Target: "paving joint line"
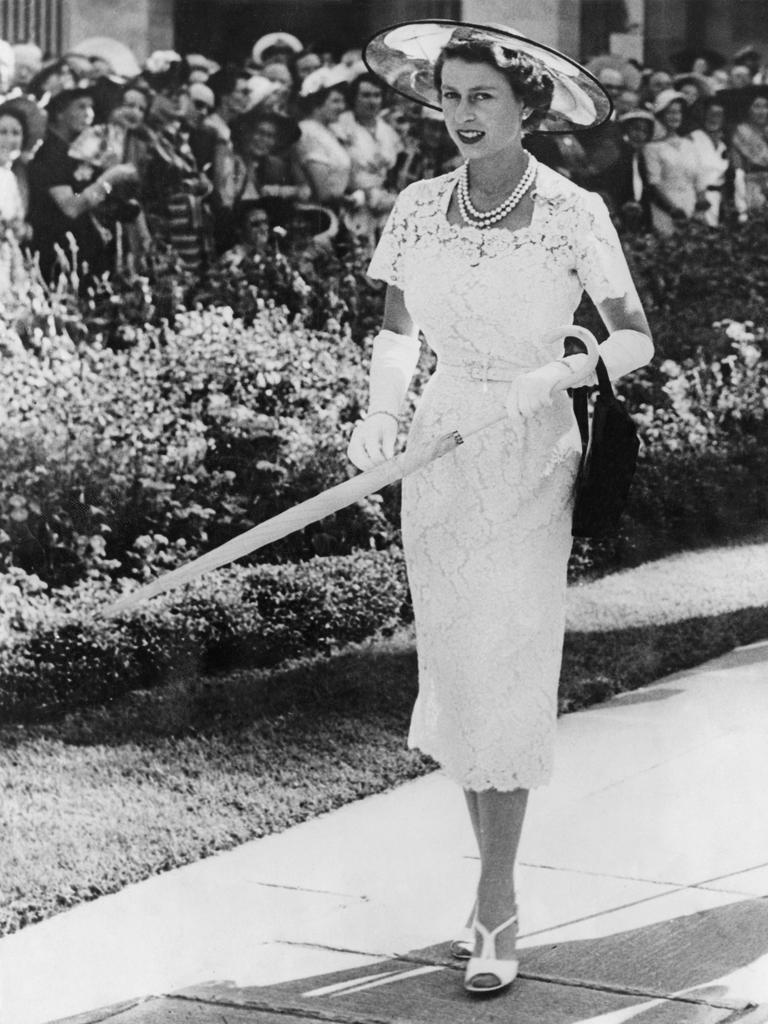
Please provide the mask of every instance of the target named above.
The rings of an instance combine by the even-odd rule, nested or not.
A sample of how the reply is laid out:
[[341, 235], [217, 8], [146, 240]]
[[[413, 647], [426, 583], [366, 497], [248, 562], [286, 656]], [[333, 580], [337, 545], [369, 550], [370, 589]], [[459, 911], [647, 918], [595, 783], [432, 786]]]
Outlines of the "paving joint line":
[[245, 1011], [254, 1011], [272, 1014], [278, 1016], [293, 1016], [309, 1021], [319, 1021], [325, 1024], [393, 1024], [392, 1018], [363, 1016], [359, 1013], [352, 1015], [336, 1012], [326, 1012], [319, 1008], [310, 1009], [294, 1005], [280, 1004], [254, 1000], [239, 1003], [223, 999], [211, 1000], [180, 994], [175, 994], [164, 997], [173, 1000], [208, 1006], [223, 1007]]
[[318, 894], [336, 896], [348, 899], [352, 899], [359, 900], [363, 902], [370, 902], [370, 897], [364, 894], [353, 894], [329, 890], [317, 889], [296, 885], [288, 885], [280, 883], [272, 883], [260, 881], [252, 881], [248, 884], [259, 886], [304, 893]]
[[[651, 1000], [661, 1000], [740, 1011], [754, 1008], [759, 1004], [728, 1001], [710, 1000], [678, 993], [665, 993], [632, 986], [612, 985], [575, 978], [571, 979], [558, 976], [524, 971], [518, 971], [519, 978], [567, 987], [580, 988], [622, 995], [633, 996]], [[374, 953], [343, 947], [333, 947], [318, 943], [306, 943], [286, 941], [282, 944], [342, 953], [386, 958], [409, 964], [438, 967], [460, 973], [464, 968], [459, 964], [411, 954], [385, 953]]]
[[[734, 872], [697, 882], [687, 883], [646, 878], [606, 872], [600, 872], [547, 864], [539, 864], [521, 861], [518, 866], [539, 870], [544, 870], [574, 874], [597, 878], [605, 878], [670, 888], [676, 891], [681, 891], [687, 889], [697, 889], [721, 893], [740, 895], [757, 899], [766, 898], [766, 895], [758, 894], [739, 889], [726, 889], [718, 887], [710, 883], [721, 881], [757, 870], [768, 867], [768, 862]], [[653, 900], [658, 897], [648, 897]]]

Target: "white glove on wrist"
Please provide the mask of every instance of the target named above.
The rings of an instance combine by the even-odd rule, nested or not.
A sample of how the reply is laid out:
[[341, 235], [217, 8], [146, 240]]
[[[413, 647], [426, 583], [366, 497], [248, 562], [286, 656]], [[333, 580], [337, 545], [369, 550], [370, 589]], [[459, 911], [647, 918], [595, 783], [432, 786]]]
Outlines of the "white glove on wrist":
[[623, 329], [612, 332], [599, 346], [600, 355], [606, 367], [610, 380], [615, 380], [650, 362], [654, 354], [654, 347], [651, 338], [641, 332], [629, 329]]
[[420, 346], [419, 339], [382, 329], [374, 340], [369, 379], [369, 411], [364, 420], [356, 425], [351, 436], [347, 454], [351, 462], [361, 470], [367, 470], [384, 461], [393, 457], [398, 429], [398, 414], [418, 361]]
[[506, 409], [509, 416], [527, 418], [534, 416], [540, 411], [552, 404], [554, 393], [561, 388], [570, 386], [571, 382], [578, 383], [580, 373], [587, 367], [588, 355], [579, 353], [559, 360], [553, 361], [536, 370], [523, 374], [514, 380], [506, 399]]

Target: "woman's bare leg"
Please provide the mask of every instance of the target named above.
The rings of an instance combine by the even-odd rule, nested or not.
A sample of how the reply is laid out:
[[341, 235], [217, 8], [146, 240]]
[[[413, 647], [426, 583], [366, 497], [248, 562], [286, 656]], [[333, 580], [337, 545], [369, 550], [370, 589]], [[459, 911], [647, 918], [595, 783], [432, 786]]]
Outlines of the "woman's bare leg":
[[[475, 791], [469, 790], [464, 790], [464, 794], [473, 830], [482, 862], [480, 815], [478, 805], [478, 795]], [[473, 904], [466, 922], [466, 926], [471, 928], [474, 923], [474, 918], [477, 904]]]
[[[475, 793], [479, 833], [479, 842], [481, 857], [481, 874], [479, 887], [477, 917], [487, 930], [496, 928], [515, 913], [516, 905], [514, 870], [528, 799], [528, 790], [518, 789], [511, 791], [488, 790]], [[517, 929], [514, 925], [498, 934], [496, 941], [496, 954], [501, 959], [514, 959]], [[488, 976], [488, 985], [494, 984], [496, 979]], [[479, 955], [481, 950], [479, 941], [474, 954]]]

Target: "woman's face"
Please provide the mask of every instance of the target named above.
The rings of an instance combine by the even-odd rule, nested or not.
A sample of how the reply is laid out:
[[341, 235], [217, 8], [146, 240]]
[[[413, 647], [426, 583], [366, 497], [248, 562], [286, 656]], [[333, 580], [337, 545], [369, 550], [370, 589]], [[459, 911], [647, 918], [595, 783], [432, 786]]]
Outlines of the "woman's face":
[[247, 151], [249, 156], [258, 159], [273, 153], [277, 143], [277, 129], [271, 121], [266, 119], [256, 123], [248, 135], [247, 144]]
[[321, 119], [325, 125], [335, 122], [346, 109], [347, 104], [343, 93], [337, 90], [332, 89], [322, 104], [317, 109]]
[[142, 124], [145, 118], [148, 106], [148, 100], [144, 93], [136, 89], [129, 89], [124, 93], [121, 105], [121, 113], [123, 121], [131, 127], [137, 127]]
[[484, 63], [469, 63], [456, 57], [445, 61], [442, 71], [441, 98], [446, 127], [451, 138], [465, 159], [474, 159], [494, 155], [515, 144], [521, 137], [524, 106], [503, 74], [496, 68]]
[[679, 100], [675, 100], [668, 105], [661, 115], [661, 120], [665, 128], [671, 132], [677, 132], [682, 127], [683, 119], [683, 102]]
[[23, 147], [23, 129], [21, 124], [13, 115], [5, 114], [0, 117], [0, 166], [7, 166], [17, 158]]
[[749, 119], [752, 124], [758, 127], [764, 128], [768, 123], [768, 98], [760, 96], [755, 99], [749, 107]]
[[699, 98], [699, 92], [696, 86], [692, 83], [684, 83], [678, 90], [683, 94], [688, 105], [693, 105]]

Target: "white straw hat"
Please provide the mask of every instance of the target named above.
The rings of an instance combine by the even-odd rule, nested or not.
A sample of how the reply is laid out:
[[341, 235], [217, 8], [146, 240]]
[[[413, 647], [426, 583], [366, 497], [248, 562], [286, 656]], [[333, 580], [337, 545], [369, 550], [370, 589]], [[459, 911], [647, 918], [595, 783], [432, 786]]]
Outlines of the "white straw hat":
[[606, 121], [612, 110], [611, 100], [593, 75], [570, 57], [528, 38], [505, 26], [476, 24], [444, 20], [433, 20], [404, 23], [382, 30], [370, 39], [364, 50], [364, 59], [369, 69], [398, 93], [427, 106], [440, 110], [441, 104], [434, 78], [434, 69], [439, 56], [447, 44], [454, 41], [475, 41], [499, 48], [507, 54], [522, 53], [538, 61], [554, 81], [554, 91], [550, 108], [536, 128], [539, 132], [569, 132], [594, 127]]
[[323, 66], [312, 72], [303, 79], [300, 90], [300, 96], [305, 98], [320, 91], [341, 85], [347, 86], [350, 81], [350, 68], [341, 64], [331, 67]]
[[277, 47], [289, 50], [295, 54], [301, 53], [304, 48], [300, 40], [295, 36], [286, 32], [279, 31], [268, 33], [257, 40], [252, 49], [252, 59], [255, 64], [259, 64], [262, 60], [264, 53], [271, 48]]

